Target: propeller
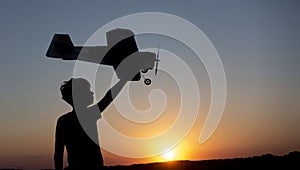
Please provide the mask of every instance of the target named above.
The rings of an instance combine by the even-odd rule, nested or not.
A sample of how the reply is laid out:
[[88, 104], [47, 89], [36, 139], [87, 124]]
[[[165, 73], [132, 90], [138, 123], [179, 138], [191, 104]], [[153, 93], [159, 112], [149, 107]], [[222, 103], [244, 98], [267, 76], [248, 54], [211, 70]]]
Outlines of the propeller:
[[155, 77], [157, 75], [158, 67], [158, 62], [160, 61], [159, 58], [159, 46], [158, 44], [157, 56], [156, 54], [156, 58], [155, 62], [156, 60], [155, 67]]

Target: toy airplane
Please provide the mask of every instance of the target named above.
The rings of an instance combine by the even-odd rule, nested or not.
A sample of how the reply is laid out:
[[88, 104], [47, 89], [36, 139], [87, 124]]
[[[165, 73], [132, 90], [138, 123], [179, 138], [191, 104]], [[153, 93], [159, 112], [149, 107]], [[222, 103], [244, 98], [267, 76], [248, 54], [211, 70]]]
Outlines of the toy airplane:
[[[55, 34], [47, 51], [46, 56], [52, 58], [56, 58], [64, 60], [77, 60], [112, 66], [116, 72], [118, 79], [129, 79], [133, 81], [139, 81], [141, 77], [141, 73], [145, 74], [149, 69], [153, 69], [155, 64], [155, 75], [157, 74], [158, 64], [159, 50], [159, 46], [157, 54], [150, 52], [143, 52], [139, 51], [134, 37], [134, 33], [130, 30], [117, 28], [107, 32], [106, 34], [107, 42], [107, 46], [74, 46], [69, 35], [67, 34]], [[152, 81], [148, 78], [144, 78], [144, 75], [142, 75], [145, 84], [150, 85]]]

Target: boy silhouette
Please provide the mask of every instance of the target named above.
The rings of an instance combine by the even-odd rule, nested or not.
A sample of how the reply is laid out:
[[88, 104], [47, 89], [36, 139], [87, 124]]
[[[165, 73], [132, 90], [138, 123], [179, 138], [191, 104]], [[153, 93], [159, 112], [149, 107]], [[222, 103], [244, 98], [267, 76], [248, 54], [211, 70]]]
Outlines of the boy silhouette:
[[82, 78], [71, 78], [70, 80], [66, 81], [61, 85], [60, 89], [63, 100], [72, 106], [72, 111], [61, 116], [57, 120], [55, 136], [55, 146], [54, 161], [56, 170], [63, 170], [63, 158], [64, 148], [66, 148], [67, 154], [68, 166], [64, 169], [73, 170], [91, 170], [102, 169], [104, 165], [98, 139], [97, 124], [96, 125], [97, 120], [101, 118], [102, 113], [113, 100], [125, 85], [127, 81], [121, 80], [109, 90], [101, 100], [97, 103], [93, 105], [94, 97], [94, 93], [90, 89], [90, 85], [88, 81]]

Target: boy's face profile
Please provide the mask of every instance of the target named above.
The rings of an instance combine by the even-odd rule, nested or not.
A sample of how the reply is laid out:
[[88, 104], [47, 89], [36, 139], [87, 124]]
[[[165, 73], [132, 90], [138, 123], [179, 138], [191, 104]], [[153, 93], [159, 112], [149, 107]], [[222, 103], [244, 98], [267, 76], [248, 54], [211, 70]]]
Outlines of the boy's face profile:
[[69, 80], [64, 82], [64, 83], [60, 88], [62, 96], [63, 101], [64, 100], [73, 107], [74, 107], [74, 104], [79, 107], [86, 107], [94, 103], [94, 91], [93, 93], [90, 89], [90, 85], [88, 81], [82, 78], [72, 78]]
[[84, 84], [80, 84], [77, 88], [75, 84], [75, 88], [73, 88], [73, 100], [74, 104], [75, 104], [80, 107], [86, 107], [92, 104], [93, 104], [94, 98], [94, 91], [93, 93], [90, 89], [90, 85]]

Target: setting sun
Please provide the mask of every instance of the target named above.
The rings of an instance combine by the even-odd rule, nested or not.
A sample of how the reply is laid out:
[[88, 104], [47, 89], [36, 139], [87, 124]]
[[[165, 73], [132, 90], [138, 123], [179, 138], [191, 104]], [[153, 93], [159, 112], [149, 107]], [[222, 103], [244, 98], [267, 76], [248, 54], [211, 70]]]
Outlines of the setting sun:
[[165, 159], [170, 160], [172, 160], [174, 157], [174, 153], [171, 149], [171, 151], [169, 151], [165, 153], [163, 154], [165, 155], [163, 155]]

